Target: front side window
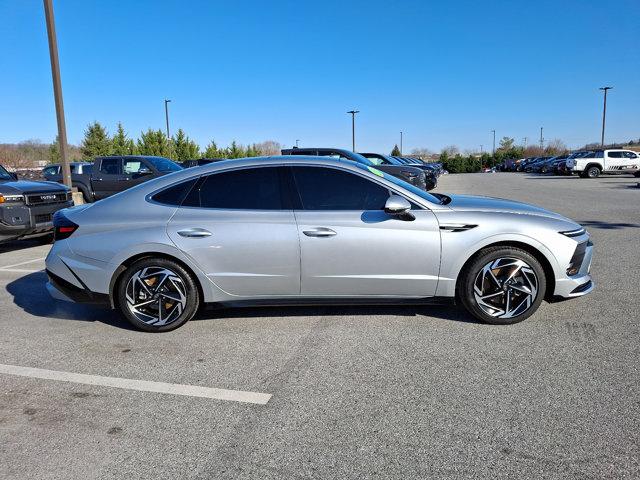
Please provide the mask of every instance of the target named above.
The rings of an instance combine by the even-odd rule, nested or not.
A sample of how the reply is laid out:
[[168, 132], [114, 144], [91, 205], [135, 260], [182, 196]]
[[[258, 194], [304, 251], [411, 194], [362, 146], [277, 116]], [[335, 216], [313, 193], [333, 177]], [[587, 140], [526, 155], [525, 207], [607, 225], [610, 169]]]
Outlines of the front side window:
[[321, 167], [292, 167], [295, 184], [304, 210], [352, 210], [359, 211], [384, 209], [386, 201], [390, 195], [388, 189], [359, 175], [336, 169]]
[[100, 171], [106, 174], [117, 175], [121, 173], [121, 162], [119, 158], [108, 158], [101, 161]]
[[627, 151], [623, 152], [625, 157], [628, 158], [632, 159], [636, 159], [638, 158], [637, 154], [636, 154], [632, 152]]
[[130, 175], [136, 174], [140, 173], [140, 170], [149, 171], [149, 168], [139, 159], [125, 159], [123, 163], [123, 173]]
[[260, 210], [282, 210], [284, 204], [278, 167], [261, 167], [236, 170], [212, 174], [207, 176], [194, 188], [183, 202], [183, 206], [223, 209]]
[[54, 175], [58, 172], [58, 168], [57, 166], [53, 166], [51, 167], [47, 167], [43, 170], [43, 174], [46, 175]]

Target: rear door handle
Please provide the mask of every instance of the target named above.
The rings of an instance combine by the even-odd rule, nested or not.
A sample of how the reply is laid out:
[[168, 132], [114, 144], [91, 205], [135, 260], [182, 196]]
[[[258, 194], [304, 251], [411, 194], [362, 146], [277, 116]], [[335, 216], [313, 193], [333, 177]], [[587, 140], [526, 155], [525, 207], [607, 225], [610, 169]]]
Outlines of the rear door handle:
[[190, 238], [202, 238], [211, 236], [212, 234], [211, 232], [205, 229], [199, 228], [190, 228], [188, 229], [181, 230], [177, 232], [179, 236]]
[[309, 230], [302, 231], [306, 236], [313, 237], [331, 237], [336, 235], [337, 233], [333, 230], [329, 228], [325, 227], [319, 227]]

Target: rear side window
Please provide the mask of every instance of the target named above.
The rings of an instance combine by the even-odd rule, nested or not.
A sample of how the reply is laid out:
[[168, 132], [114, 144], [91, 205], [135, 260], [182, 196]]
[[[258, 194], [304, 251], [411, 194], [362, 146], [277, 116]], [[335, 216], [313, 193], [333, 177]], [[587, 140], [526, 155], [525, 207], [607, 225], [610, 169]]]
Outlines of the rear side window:
[[84, 174], [88, 174], [91, 173], [92, 169], [92, 165], [83, 165], [82, 167], [82, 171]]
[[120, 159], [103, 159], [101, 162], [100, 171], [106, 174], [112, 174], [116, 175], [121, 173], [121, 164]]
[[169, 187], [159, 192], [152, 196], [153, 201], [167, 205], [177, 206], [181, 205], [184, 199], [198, 180], [198, 177], [182, 182]]
[[293, 174], [302, 205], [304, 210], [353, 210], [357, 211], [374, 210], [382, 210], [389, 196], [389, 189], [356, 174], [330, 168], [318, 167], [292, 167]]
[[608, 157], [611, 158], [623, 158], [623, 152], [617, 151], [611, 151], [613, 152], [608, 152]]
[[281, 187], [279, 167], [261, 167], [236, 170], [208, 175], [194, 188], [183, 202], [182, 206], [222, 209], [260, 210], [282, 210], [286, 204]]

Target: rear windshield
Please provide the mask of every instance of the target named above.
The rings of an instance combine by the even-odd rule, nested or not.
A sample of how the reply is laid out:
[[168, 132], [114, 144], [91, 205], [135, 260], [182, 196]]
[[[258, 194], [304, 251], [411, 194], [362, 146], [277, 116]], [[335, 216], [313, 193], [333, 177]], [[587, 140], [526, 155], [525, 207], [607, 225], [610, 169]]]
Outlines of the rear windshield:
[[145, 157], [146, 160], [152, 164], [158, 171], [163, 172], [172, 172], [182, 170], [183, 168], [174, 162], [168, 159], [160, 157]]

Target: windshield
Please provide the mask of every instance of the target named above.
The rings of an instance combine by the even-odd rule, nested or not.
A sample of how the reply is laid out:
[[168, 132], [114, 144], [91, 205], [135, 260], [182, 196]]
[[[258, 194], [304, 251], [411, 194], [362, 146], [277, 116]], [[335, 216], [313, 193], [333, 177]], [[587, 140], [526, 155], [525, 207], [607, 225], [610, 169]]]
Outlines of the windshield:
[[409, 191], [414, 194], [434, 204], [442, 204], [441, 200], [433, 195], [410, 184], [398, 178], [371, 167], [360, 164], [354, 164], [359, 168], [381, 177], [397, 186]]
[[0, 180], [14, 180], [13, 176], [1, 165], [0, 166]]
[[152, 163], [157, 170], [161, 172], [172, 172], [182, 170], [183, 168], [177, 164], [170, 160], [162, 157], [144, 157], [148, 162]]

